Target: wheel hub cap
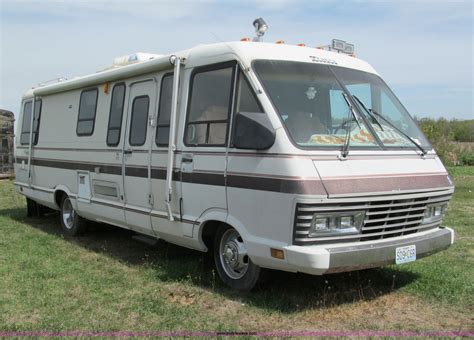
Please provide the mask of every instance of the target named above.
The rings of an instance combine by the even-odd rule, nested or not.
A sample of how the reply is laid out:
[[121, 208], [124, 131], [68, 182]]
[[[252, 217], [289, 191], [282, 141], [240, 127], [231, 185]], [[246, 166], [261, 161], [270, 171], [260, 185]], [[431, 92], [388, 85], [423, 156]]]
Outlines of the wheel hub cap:
[[244, 276], [247, 271], [249, 264], [249, 259], [247, 254], [247, 250], [240, 235], [234, 229], [230, 229], [226, 231], [222, 237], [220, 244], [220, 253], [221, 263], [226, 273], [231, 277], [235, 279], [238, 279]]
[[70, 229], [74, 227], [75, 213], [75, 212], [69, 199], [68, 197], [63, 203], [62, 216], [64, 224], [67, 229]]

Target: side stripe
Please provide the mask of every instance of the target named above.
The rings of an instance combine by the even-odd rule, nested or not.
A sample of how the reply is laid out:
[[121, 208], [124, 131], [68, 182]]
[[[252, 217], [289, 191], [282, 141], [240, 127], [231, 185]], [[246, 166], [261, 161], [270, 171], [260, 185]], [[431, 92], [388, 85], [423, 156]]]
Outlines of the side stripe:
[[[269, 175], [261, 174], [253, 174], [248, 176], [240, 174], [233, 174], [228, 172], [226, 178], [223, 172], [205, 172], [197, 170], [191, 173], [183, 172], [175, 170], [173, 174], [173, 180], [188, 183], [218, 186], [226, 186], [230, 187], [263, 191], [295, 194], [322, 195], [326, 196], [326, 192], [319, 178], [307, 178]], [[121, 175], [122, 171], [121, 165], [105, 164], [97, 164], [86, 162], [78, 162], [59, 160], [33, 158], [32, 165], [45, 167], [75, 170], [81, 170], [94, 172], [98, 167], [101, 173], [117, 175]], [[125, 172], [127, 176], [146, 178], [148, 177], [148, 167], [127, 166]], [[166, 179], [166, 170], [162, 168], [153, 167], [151, 174], [152, 179]], [[27, 158], [16, 157], [16, 163], [20, 163]]]

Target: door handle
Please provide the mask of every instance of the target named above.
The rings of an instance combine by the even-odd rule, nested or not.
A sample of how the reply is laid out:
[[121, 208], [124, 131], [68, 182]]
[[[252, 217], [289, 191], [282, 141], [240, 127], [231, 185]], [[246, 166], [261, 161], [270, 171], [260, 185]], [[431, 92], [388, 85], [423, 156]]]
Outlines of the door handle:
[[133, 150], [129, 149], [128, 150], [124, 150], [124, 154], [127, 155], [129, 155], [133, 153]]
[[182, 163], [192, 163], [193, 161], [193, 155], [183, 155], [182, 159]]

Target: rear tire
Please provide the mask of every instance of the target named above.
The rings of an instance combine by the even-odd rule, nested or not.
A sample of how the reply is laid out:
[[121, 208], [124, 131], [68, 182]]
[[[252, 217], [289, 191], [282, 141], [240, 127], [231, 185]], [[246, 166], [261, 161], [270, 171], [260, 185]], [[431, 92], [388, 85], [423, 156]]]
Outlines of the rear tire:
[[64, 195], [61, 200], [60, 222], [63, 231], [66, 235], [73, 236], [78, 236], [82, 234], [86, 231], [86, 220], [79, 216], [73, 207], [69, 197], [66, 195]]
[[41, 208], [39, 204], [35, 201], [29, 198], [26, 198], [27, 206], [27, 217], [37, 217], [41, 216]]
[[225, 284], [234, 289], [243, 292], [247, 292], [253, 289], [259, 280], [261, 268], [252, 262], [247, 253], [247, 249], [240, 234], [234, 229], [229, 226], [222, 225], [218, 230], [215, 236], [214, 245], [214, 259], [217, 271], [221, 279]]

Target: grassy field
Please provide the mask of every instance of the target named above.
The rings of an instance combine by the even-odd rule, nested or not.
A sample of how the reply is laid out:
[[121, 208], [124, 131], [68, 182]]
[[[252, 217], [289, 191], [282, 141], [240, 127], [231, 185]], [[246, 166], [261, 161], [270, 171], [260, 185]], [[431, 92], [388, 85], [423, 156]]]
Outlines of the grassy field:
[[12, 182], [0, 181], [0, 331], [58, 331], [75, 330], [86, 331], [171, 331], [184, 330], [217, 331], [318, 330], [398, 330], [422, 331], [445, 330], [474, 330], [474, 168], [454, 168], [450, 170], [456, 184], [456, 192], [444, 224], [454, 227], [457, 233], [457, 243], [446, 251], [410, 264], [320, 277], [279, 272], [269, 272], [266, 280], [254, 293], [240, 295], [222, 286], [207, 255], [162, 242], [152, 247], [133, 241], [131, 232], [104, 225], [97, 225], [85, 236], [72, 239], [64, 237], [60, 231], [58, 217], [55, 213], [42, 218], [27, 218], [24, 198], [14, 193]]

